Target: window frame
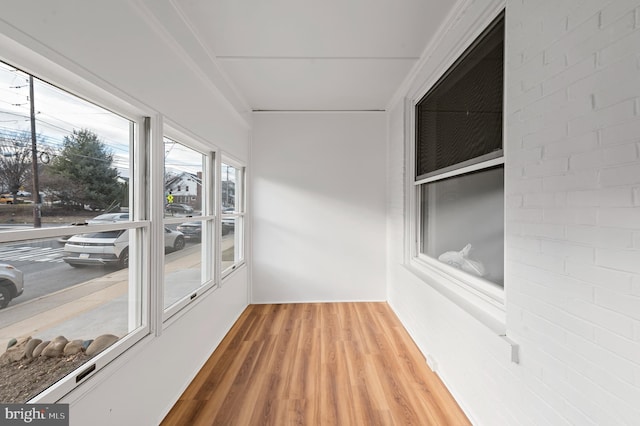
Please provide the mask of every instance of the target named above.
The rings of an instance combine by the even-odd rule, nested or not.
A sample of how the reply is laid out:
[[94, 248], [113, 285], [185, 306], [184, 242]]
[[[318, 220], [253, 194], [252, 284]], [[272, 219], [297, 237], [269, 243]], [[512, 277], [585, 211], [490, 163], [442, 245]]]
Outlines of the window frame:
[[[211, 141], [199, 137], [154, 109], [74, 63], [45, 47], [26, 43], [22, 35], [7, 27], [5, 33], [0, 35], [0, 60], [77, 97], [113, 112], [136, 123], [136, 139], [129, 161], [134, 166], [130, 176], [136, 176], [135, 189], [130, 189], [130, 206], [135, 208], [135, 216], [127, 223], [92, 225], [92, 230], [134, 229], [140, 249], [136, 251], [136, 260], [130, 258], [130, 272], [137, 268], [138, 279], [130, 279], [131, 283], [137, 283], [136, 297], [140, 297], [141, 309], [135, 314], [141, 316], [142, 326], [123, 336], [114, 344], [56, 382], [27, 402], [32, 403], [54, 403], [61, 400], [77, 401], [109, 377], [111, 373], [136, 356], [168, 327], [192, 309], [221, 286], [221, 255], [218, 234], [221, 226], [220, 207], [217, 195], [220, 191], [220, 149]], [[163, 139], [165, 135], [182, 143], [188, 141], [193, 149], [211, 154], [209, 177], [209, 212], [206, 219], [215, 221], [207, 243], [214, 258], [207, 261], [212, 267], [213, 284], [205, 290], [200, 289], [197, 297], [166, 317], [163, 309], [164, 259], [163, 244], [151, 244], [163, 240], [164, 218], [164, 148]], [[0, 242], [27, 240], [38, 238], [54, 238], [78, 233], [78, 228], [74, 226], [39, 228], [35, 234], [32, 230], [22, 230], [0, 233]], [[226, 162], [242, 169], [243, 185], [241, 218], [245, 219], [246, 193], [246, 166], [228, 155]], [[246, 220], [242, 225], [241, 258], [225, 276], [230, 275], [246, 263], [245, 242], [247, 225]], [[132, 251], [136, 242], [131, 242]]]
[[[236, 168], [239, 172], [238, 182], [236, 182], [236, 195], [235, 206], [236, 210], [232, 213], [222, 213], [222, 200], [216, 197], [218, 214], [219, 218], [216, 234], [219, 238], [217, 243], [219, 256], [217, 264], [220, 271], [221, 284], [226, 277], [227, 277], [246, 263], [246, 255], [245, 251], [246, 245], [245, 238], [246, 232], [246, 166], [241, 162], [223, 152], [220, 158], [217, 176], [218, 180], [218, 194], [222, 195], [222, 164]], [[235, 252], [239, 254], [238, 259], [234, 259], [234, 263], [225, 269], [222, 268], [222, 219], [235, 218], [235, 224], [234, 233], [240, 233], [239, 237], [235, 239], [234, 246]], [[241, 192], [239, 197], [237, 196], [239, 187]]]
[[[164, 309], [165, 264], [163, 259], [162, 266], [162, 295], [160, 305], [162, 309], [162, 323], [166, 324], [172, 317], [200, 299], [202, 295], [218, 287], [220, 282], [219, 271], [216, 260], [219, 255], [216, 240], [216, 234], [218, 214], [216, 212], [217, 187], [216, 183], [218, 150], [198, 140], [195, 136], [188, 134], [183, 130], [179, 130], [175, 123], [164, 125], [163, 140], [163, 147], [165, 137], [204, 156], [202, 182], [208, 186], [202, 190], [203, 201], [201, 215], [189, 219], [203, 222], [201, 242], [201, 285], [196, 289], [186, 294], [180, 299]], [[177, 218], [165, 217], [163, 207], [162, 221], [163, 227], [168, 224], [178, 224], [184, 222], [186, 218]], [[164, 208], [164, 178], [162, 198]], [[163, 160], [163, 171], [165, 165]]]
[[[96, 381], [89, 379], [130, 349], [151, 334], [154, 324], [149, 314], [151, 307], [151, 283], [149, 271], [151, 222], [148, 215], [148, 207], [150, 194], [145, 184], [148, 175], [149, 125], [152, 114], [148, 110], [134, 102], [115, 96], [74, 73], [5, 38], [0, 38], [0, 46], [7, 49], [0, 57], [1, 61], [72, 96], [100, 107], [133, 123], [135, 131], [130, 132], [129, 162], [133, 184], [129, 186], [129, 206], [133, 208], [133, 214], [128, 221], [111, 224], [91, 224], [91, 232], [125, 229], [130, 230], [130, 247], [134, 247], [128, 270], [129, 295], [134, 297], [138, 303], [136, 308], [129, 307], [128, 316], [138, 316], [140, 324], [123, 336], [115, 343], [63, 377], [54, 382], [50, 386], [28, 401], [30, 403], [47, 403], [56, 402], [71, 392], [83, 388], [83, 384]], [[76, 225], [0, 232], [0, 243], [27, 241], [44, 238], [56, 238], [80, 233]], [[85, 387], [88, 392], [91, 384]]]
[[[503, 133], [502, 150], [499, 156], [493, 153], [438, 170], [422, 176], [416, 176], [417, 165], [416, 161], [417, 125], [416, 111], [418, 103], [447, 75], [454, 64], [466, 55], [469, 48], [475, 44], [502, 14], [504, 20], [504, 5], [500, 5], [474, 27], [475, 31], [464, 38], [465, 42], [459, 44], [457, 49], [451, 49], [446, 60], [437, 66], [424, 84], [404, 101], [405, 165], [405, 231], [404, 266], [425, 282], [470, 313], [487, 326], [500, 334], [506, 331], [505, 292], [504, 287], [445, 264], [421, 252], [422, 236], [421, 211], [422, 185], [448, 178], [493, 167], [505, 165], [505, 152], [504, 139], [506, 123], [503, 109]], [[503, 106], [505, 101], [506, 89], [503, 82]], [[507, 67], [504, 61], [503, 70]]]

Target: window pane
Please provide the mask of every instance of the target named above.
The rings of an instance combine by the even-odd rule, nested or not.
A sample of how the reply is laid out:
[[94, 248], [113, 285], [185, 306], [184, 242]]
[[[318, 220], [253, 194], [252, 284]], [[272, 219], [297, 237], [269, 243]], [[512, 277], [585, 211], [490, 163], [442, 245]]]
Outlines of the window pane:
[[203, 221], [184, 222], [173, 231], [169, 227], [165, 228], [165, 278], [164, 305], [165, 309], [192, 293], [202, 286], [203, 282], [202, 275], [202, 247], [201, 240]]
[[[165, 219], [165, 254], [164, 305], [165, 309], [191, 295], [203, 285], [207, 279], [203, 274], [202, 259], [204, 249], [202, 245], [206, 231], [208, 221], [185, 218], [202, 216], [205, 195], [208, 188], [203, 186], [204, 166], [206, 159], [205, 155], [175, 141], [165, 137]], [[184, 222], [176, 222], [176, 217], [185, 217]]]
[[[11, 339], [18, 339], [17, 347], [28, 340], [76, 342], [68, 347], [66, 343], [51, 346], [31, 362], [24, 358], [6, 366], [0, 384], [3, 388], [16, 389], [15, 393], [0, 402], [24, 402], [30, 399], [94, 356], [91, 341], [106, 340], [107, 346], [143, 325], [141, 315], [143, 304], [139, 291], [131, 291], [131, 286], [138, 287], [137, 280], [130, 281], [128, 265], [129, 234], [135, 230], [120, 230], [105, 232], [91, 232], [63, 237], [20, 241], [0, 244], [0, 294], [3, 300], [0, 304], [9, 306], [0, 310], [0, 342], [4, 348]], [[24, 376], [16, 374], [23, 369], [33, 372]], [[43, 376], [37, 376], [34, 371], [47, 371]]]
[[446, 168], [475, 158], [500, 152], [502, 147], [504, 18], [501, 17], [443, 76], [416, 106], [416, 177], [422, 178]]
[[232, 166], [222, 163], [221, 170], [221, 199], [222, 211], [223, 213], [237, 211], [239, 206], [236, 203], [236, 184], [239, 180], [240, 170]]
[[422, 240], [421, 252], [460, 269], [503, 286], [504, 232], [504, 175], [502, 166], [422, 185]]
[[[129, 204], [130, 153], [133, 122], [104, 109], [33, 77], [33, 96], [30, 95], [30, 76], [6, 64], [0, 63], [0, 154], [0, 223], [8, 220], [31, 227], [65, 225], [86, 221], [101, 213], [127, 211]], [[31, 116], [31, 100], [35, 111], [35, 140], [32, 139]], [[38, 173], [34, 180], [33, 159]]]
[[237, 236], [236, 235], [236, 216], [231, 218], [223, 218], [221, 226], [222, 240], [222, 269], [223, 271], [234, 265], [238, 260], [237, 250], [238, 246], [236, 243]]
[[202, 184], [204, 155], [173, 140], [165, 138], [165, 169], [164, 176], [165, 198], [165, 217], [186, 216], [200, 215], [203, 207], [203, 197]]
[[[0, 64], [0, 174], [0, 292], [0, 305], [9, 305], [0, 311], [0, 344], [6, 345], [12, 337], [18, 340], [18, 347], [30, 337], [47, 341], [63, 335], [51, 351], [59, 349], [63, 340], [76, 341], [69, 351], [80, 351], [67, 356], [39, 357], [27, 365], [23, 359], [9, 365], [18, 369], [45, 366], [46, 376], [26, 375], [17, 383], [12, 382], [17, 375], [4, 374], [0, 380], [3, 388], [15, 389], [11, 402], [25, 402], [92, 357], [91, 340], [111, 343], [143, 326], [143, 285], [136, 267], [128, 268], [130, 247], [138, 247], [137, 252], [144, 250], [141, 228], [104, 231], [104, 224], [131, 223], [130, 188], [134, 188], [131, 154], [134, 147], [134, 122], [42, 81], [6, 64]], [[73, 224], [83, 225], [72, 235], [42, 238], [42, 232], [35, 228], [51, 228]], [[9, 230], [30, 229], [28, 237], [17, 240]], [[36, 386], [19, 393], [17, 386], [31, 385], [30, 378], [36, 378]]]
[[222, 264], [222, 271], [231, 269], [243, 260], [243, 256], [242, 252], [243, 248], [242, 240], [243, 236], [243, 205], [242, 201], [243, 195], [243, 169], [232, 166], [223, 162], [221, 166], [221, 199], [220, 201], [222, 209], [221, 226]]

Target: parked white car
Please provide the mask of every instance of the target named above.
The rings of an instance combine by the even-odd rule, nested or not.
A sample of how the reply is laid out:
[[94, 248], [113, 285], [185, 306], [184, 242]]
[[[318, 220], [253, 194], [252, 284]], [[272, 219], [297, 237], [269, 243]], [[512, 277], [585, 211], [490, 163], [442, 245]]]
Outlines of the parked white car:
[[[75, 267], [86, 265], [112, 265], [120, 268], [124, 268], [128, 267], [129, 261], [129, 234], [128, 230], [116, 230], [90, 233], [75, 235], [68, 239], [64, 248], [64, 255], [63, 260], [70, 265]], [[180, 232], [165, 228], [165, 249], [169, 249], [174, 251], [183, 249], [185, 245], [184, 235]]]
[[114, 223], [122, 221], [129, 221], [129, 212], [122, 212], [120, 213], [108, 213], [99, 215], [93, 218], [86, 221], [87, 224], [95, 224]]
[[13, 298], [20, 296], [23, 292], [23, 272], [8, 264], [0, 263], [0, 309], [5, 308]]

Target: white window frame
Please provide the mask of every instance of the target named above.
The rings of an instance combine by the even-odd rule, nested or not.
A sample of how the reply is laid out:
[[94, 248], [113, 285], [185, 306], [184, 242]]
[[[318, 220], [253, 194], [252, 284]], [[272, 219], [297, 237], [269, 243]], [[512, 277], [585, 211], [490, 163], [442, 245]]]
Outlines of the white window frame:
[[[505, 164], [504, 142], [502, 155], [453, 169], [448, 168], [441, 173], [416, 181], [416, 106], [465, 51], [504, 10], [504, 5], [499, 5], [484, 19], [477, 22], [474, 30], [459, 48], [451, 50], [448, 58], [435, 69], [421, 88], [406, 99], [404, 103], [405, 162], [406, 166], [405, 185], [405, 250], [404, 263], [407, 268], [428, 284], [470, 313], [480, 321], [499, 334], [506, 333], [505, 302], [504, 288], [485, 279], [471, 275], [424, 254], [420, 250], [422, 232], [421, 227], [421, 185], [448, 178]], [[506, 120], [503, 120], [503, 135], [507, 133], [505, 127]], [[503, 87], [503, 103], [505, 94]]]
[[[202, 295], [220, 286], [220, 273], [218, 263], [219, 252], [216, 235], [217, 223], [219, 216], [216, 212], [217, 186], [216, 177], [218, 150], [195, 136], [182, 129], [176, 123], [166, 123], [164, 129], [164, 135], [173, 141], [202, 154], [205, 158], [202, 181], [206, 186], [202, 193], [203, 198], [201, 215], [188, 220], [203, 221], [201, 245], [201, 286], [185, 295], [175, 303], [163, 310], [162, 320], [166, 328], [169, 319], [179, 312], [183, 311], [188, 306], [198, 302]], [[166, 217], [162, 216], [163, 230], [165, 224], [178, 224], [184, 222], [186, 218], [176, 218]], [[159, 307], [164, 307], [164, 287], [165, 281], [163, 260], [161, 268], [162, 272], [161, 283], [163, 284], [159, 290], [161, 294]], [[162, 199], [164, 206], [164, 188], [163, 186]], [[162, 165], [164, 170], [164, 155]]]
[[[0, 42], [2, 53], [0, 60], [74, 96], [113, 112], [134, 123], [136, 131], [132, 136], [133, 145], [130, 149], [129, 163], [135, 180], [129, 191], [129, 205], [133, 207], [134, 216], [129, 221], [116, 224], [92, 225], [92, 231], [105, 231], [117, 229], [131, 229], [129, 279], [129, 295], [139, 302], [138, 306], [130, 305], [129, 316], [139, 317], [141, 325], [131, 330], [114, 344], [56, 382], [28, 402], [33, 403], [53, 403], [87, 383], [96, 382], [89, 379], [151, 333], [155, 326], [148, 312], [152, 309], [149, 260], [151, 243], [150, 239], [151, 223], [148, 216], [149, 192], [145, 185], [149, 172], [146, 168], [149, 146], [149, 120], [155, 114], [133, 101], [127, 100], [117, 97], [70, 70], [62, 67], [9, 39], [1, 35]], [[4, 232], [0, 233], [0, 243], [28, 240], [42, 238], [55, 238], [79, 233], [78, 228], [73, 226], [56, 227]], [[88, 385], [83, 388], [88, 391], [92, 385]]]
[[[236, 212], [222, 214], [222, 201], [217, 197], [217, 207], [220, 219], [218, 223], [216, 234], [219, 237], [217, 242], [219, 255], [217, 264], [221, 274], [221, 280], [223, 280], [246, 263], [245, 249], [246, 223], [246, 166], [241, 162], [223, 152], [218, 165], [218, 194], [222, 194], [221, 186], [222, 180], [222, 165], [223, 163], [239, 170], [240, 174], [236, 183], [236, 197], [239, 187], [241, 190], [241, 196], [235, 199]], [[240, 232], [240, 236], [234, 245], [234, 249], [235, 253], [234, 257], [235, 261], [232, 265], [223, 270], [222, 267], [222, 254], [221, 241], [222, 219], [226, 218], [235, 218], [235, 232]]]

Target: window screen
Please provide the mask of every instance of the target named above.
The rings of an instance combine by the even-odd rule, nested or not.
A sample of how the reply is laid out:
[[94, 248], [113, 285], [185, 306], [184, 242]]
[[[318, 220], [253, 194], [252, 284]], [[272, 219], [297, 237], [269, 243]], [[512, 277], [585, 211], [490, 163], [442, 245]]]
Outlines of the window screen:
[[502, 156], [503, 99], [504, 20], [502, 13], [419, 102], [416, 107], [416, 178], [420, 179], [435, 175], [449, 170], [497, 157]]

